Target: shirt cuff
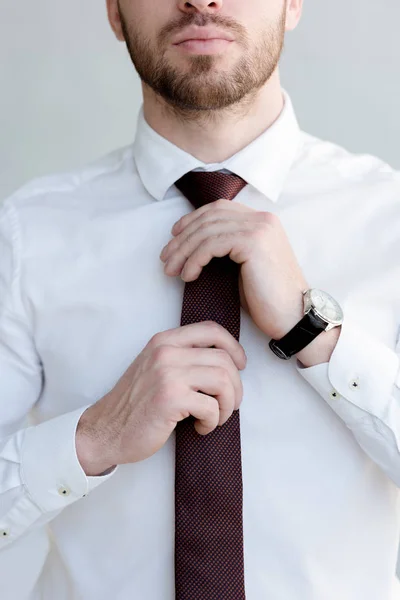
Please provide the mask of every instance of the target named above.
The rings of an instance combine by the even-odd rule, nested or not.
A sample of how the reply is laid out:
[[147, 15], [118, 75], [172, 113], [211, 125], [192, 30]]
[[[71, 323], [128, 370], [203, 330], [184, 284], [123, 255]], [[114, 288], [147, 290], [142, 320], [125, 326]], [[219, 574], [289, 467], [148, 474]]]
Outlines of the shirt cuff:
[[115, 469], [107, 475], [95, 477], [87, 477], [80, 463], [76, 451], [75, 439], [77, 426], [81, 416], [88, 406], [86, 406], [77, 410], [52, 419], [26, 430], [22, 446], [21, 469], [21, 478], [28, 494], [42, 512], [50, 512], [59, 510], [84, 497], [91, 491], [109, 479], [114, 474]]
[[297, 359], [296, 364], [297, 370], [302, 376], [334, 409], [340, 407], [343, 398], [354, 406], [383, 421], [387, 418], [388, 403], [398, 374], [400, 357], [396, 352], [375, 338], [353, 321], [345, 318], [339, 339], [329, 362], [305, 368]]

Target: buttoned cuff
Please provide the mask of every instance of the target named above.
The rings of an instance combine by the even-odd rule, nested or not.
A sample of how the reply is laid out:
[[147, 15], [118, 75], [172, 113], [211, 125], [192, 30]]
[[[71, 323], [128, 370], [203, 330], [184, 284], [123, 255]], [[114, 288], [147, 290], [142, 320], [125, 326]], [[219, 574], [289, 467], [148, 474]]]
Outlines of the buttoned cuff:
[[50, 420], [26, 430], [22, 447], [21, 468], [22, 481], [29, 495], [42, 512], [50, 512], [59, 510], [84, 497], [91, 491], [107, 480], [114, 474], [115, 470], [105, 476], [88, 477], [81, 466], [76, 451], [75, 439], [77, 426], [81, 416], [88, 406]]
[[303, 367], [297, 359], [296, 364], [297, 370], [308, 383], [331, 405], [334, 410], [341, 408], [343, 398], [352, 405], [381, 420], [386, 421], [388, 404], [399, 371], [399, 355], [393, 350], [375, 338], [353, 321], [345, 318], [339, 339], [329, 362], [310, 367]]

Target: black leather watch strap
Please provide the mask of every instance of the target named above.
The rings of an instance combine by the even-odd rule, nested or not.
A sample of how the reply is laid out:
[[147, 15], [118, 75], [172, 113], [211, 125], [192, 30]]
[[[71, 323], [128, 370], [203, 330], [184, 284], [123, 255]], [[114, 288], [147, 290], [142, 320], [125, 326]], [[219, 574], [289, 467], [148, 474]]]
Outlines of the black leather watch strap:
[[311, 309], [295, 327], [290, 331], [280, 340], [271, 340], [269, 346], [271, 349], [279, 358], [287, 360], [299, 352], [312, 342], [316, 337], [326, 329], [327, 323], [321, 318]]

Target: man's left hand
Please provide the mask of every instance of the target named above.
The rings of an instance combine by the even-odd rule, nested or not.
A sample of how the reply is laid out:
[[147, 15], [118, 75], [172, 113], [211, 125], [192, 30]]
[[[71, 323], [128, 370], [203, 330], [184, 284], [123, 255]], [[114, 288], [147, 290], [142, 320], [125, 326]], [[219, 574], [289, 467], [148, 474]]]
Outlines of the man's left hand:
[[310, 288], [298, 263], [291, 245], [278, 216], [269, 212], [260, 212], [238, 203], [222, 199], [204, 206], [182, 217], [174, 226], [171, 232], [174, 237], [163, 250], [160, 257], [165, 264], [165, 273], [170, 276], [180, 276], [186, 282], [196, 280], [204, 267], [215, 257], [229, 256], [235, 262], [241, 265], [239, 282], [241, 305], [248, 312], [259, 329], [273, 339], [281, 339], [303, 316], [303, 291]]

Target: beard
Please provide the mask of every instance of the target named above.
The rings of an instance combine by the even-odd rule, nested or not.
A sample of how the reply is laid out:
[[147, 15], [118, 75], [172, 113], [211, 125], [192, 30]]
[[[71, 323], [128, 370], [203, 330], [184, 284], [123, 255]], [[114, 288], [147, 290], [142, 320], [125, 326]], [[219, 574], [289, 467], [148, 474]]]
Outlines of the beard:
[[[270, 78], [278, 66], [284, 43], [286, 6], [276, 23], [268, 23], [257, 39], [250, 42], [244, 28], [231, 19], [217, 15], [188, 14], [164, 27], [158, 36], [156, 45], [127, 22], [120, 7], [119, 12], [125, 39], [130, 56], [141, 80], [178, 112], [187, 116], [190, 113], [199, 113], [222, 110], [242, 102], [256, 94]], [[215, 25], [234, 34], [236, 43], [243, 47], [243, 54], [236, 64], [227, 72], [214, 67], [219, 57], [211, 55], [188, 55], [189, 69], [182, 69], [171, 64], [163, 51], [171, 35], [191, 25], [203, 26]]]

